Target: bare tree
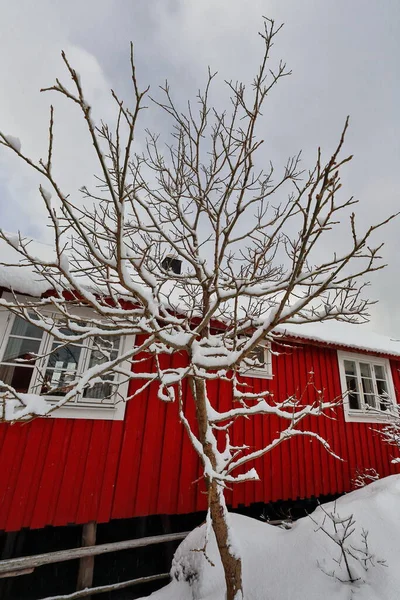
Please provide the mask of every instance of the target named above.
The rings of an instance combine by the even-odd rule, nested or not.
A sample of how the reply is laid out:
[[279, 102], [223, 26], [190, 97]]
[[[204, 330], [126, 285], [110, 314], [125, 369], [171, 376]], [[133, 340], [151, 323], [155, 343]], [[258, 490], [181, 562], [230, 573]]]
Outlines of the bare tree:
[[318, 565], [322, 572], [342, 583], [359, 585], [366, 582], [364, 578], [366, 573], [370, 567], [383, 566], [387, 566], [386, 562], [383, 558], [378, 558], [370, 549], [368, 539], [369, 532], [363, 528], [360, 534], [356, 533], [356, 521], [353, 514], [344, 517], [338, 513], [335, 501], [333, 510], [326, 509], [321, 504], [319, 515], [308, 515], [317, 527], [315, 531], [322, 531], [339, 549], [339, 554], [337, 558], [331, 558], [334, 564], [333, 569], [328, 570], [325, 561], [318, 561]]
[[[398, 455], [400, 450], [400, 406], [392, 401], [386, 392], [385, 392], [379, 396], [380, 409], [371, 407], [371, 414], [377, 416], [378, 420], [382, 420], [382, 426], [378, 429], [373, 429], [373, 431], [379, 435], [382, 441], [391, 447], [396, 449]], [[400, 464], [400, 456], [391, 456], [391, 464]]]
[[[366, 274], [382, 268], [378, 247], [368, 245], [372, 234], [393, 217], [358, 232], [354, 213], [349, 218], [349, 235], [331, 255], [323, 251], [325, 240], [355, 201], [337, 198], [341, 186], [339, 171], [352, 157], [341, 157], [348, 120], [333, 155], [324, 162], [320, 150], [311, 171], [300, 171], [300, 154], [290, 158], [279, 175], [265, 162], [256, 130], [265, 100], [276, 84], [290, 73], [281, 61], [275, 70], [269, 68], [270, 50], [280, 28], [266, 18], [261, 35], [264, 49], [260, 66], [249, 91], [242, 83], [225, 82], [231, 99], [227, 109], [219, 112], [208, 99], [215, 75], [209, 71], [205, 90], [198, 93], [196, 109], [190, 102], [182, 113], [167, 83], [162, 88], [162, 100], [151, 100], [172, 122], [171, 144], [162, 144], [158, 136], [148, 132], [146, 152], [134, 153], [134, 135], [147, 90], [140, 91], [131, 49], [131, 66], [133, 93], [132, 107], [127, 105], [112, 91], [118, 112], [116, 128], [93, 121], [79, 76], [63, 53], [63, 59], [72, 83], [72, 91], [59, 80], [47, 90], [57, 92], [77, 105], [86, 125], [99, 164], [98, 189], [83, 188], [77, 200], [65, 194], [53, 175], [54, 108], [50, 111], [48, 156], [36, 162], [23, 153], [18, 139], [0, 133], [0, 141], [47, 181], [39, 188], [54, 236], [54, 259], [37, 260], [26, 237], [0, 234], [54, 291], [37, 301], [15, 297], [11, 301], [1, 300], [1, 305], [49, 333], [62, 344], [83, 343], [90, 338], [111, 340], [125, 334], [145, 334], [145, 341], [118, 356], [103, 350], [103, 360], [71, 383], [54, 405], [45, 401], [46, 394], [54, 394], [54, 386], [42, 390], [42, 395], [22, 394], [2, 381], [3, 416], [12, 421], [42, 415], [67, 403], [101, 378], [113, 384], [113, 375], [139, 382], [134, 396], [156, 380], [160, 401], [178, 401], [180, 418], [203, 465], [209, 503], [209, 513], [224, 568], [228, 600], [243, 598], [240, 554], [236, 549], [224, 497], [224, 487], [235, 482], [258, 479], [254, 468], [235, 476], [235, 471], [296, 435], [307, 435], [320, 441], [329, 450], [329, 444], [313, 431], [299, 431], [298, 426], [304, 417], [321, 415], [336, 404], [335, 400], [325, 402], [319, 391], [311, 405], [294, 396], [277, 401], [268, 392], [254, 393], [241, 374], [256, 365], [259, 343], [271, 343], [280, 339], [275, 330], [278, 325], [323, 321], [333, 319], [355, 322], [367, 319], [370, 302], [362, 297]], [[228, 433], [234, 420], [255, 415], [278, 415], [286, 424], [281, 433], [265, 447], [254, 449], [233, 447]], [[213, 407], [208, 384], [217, 378], [229, 381], [232, 387], [232, 409], [220, 413]], [[196, 410], [196, 429], [186, 416], [182, 383], [187, 379]], [[178, 351], [187, 354], [187, 366], [179, 368], [164, 368], [162, 356]], [[140, 366], [144, 351], [155, 359], [155, 372], [143, 372]], [[77, 313], [77, 306], [91, 307], [94, 315], [89, 319]], [[217, 444], [217, 432], [223, 429], [227, 437], [223, 449]], [[173, 272], [173, 260], [182, 261], [182, 272]], [[122, 366], [127, 359], [137, 369]]]

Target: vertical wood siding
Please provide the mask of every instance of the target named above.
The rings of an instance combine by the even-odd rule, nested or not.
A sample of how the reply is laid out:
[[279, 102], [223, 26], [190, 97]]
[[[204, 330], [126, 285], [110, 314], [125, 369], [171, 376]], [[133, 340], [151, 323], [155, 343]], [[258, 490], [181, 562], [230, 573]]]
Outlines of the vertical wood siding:
[[[112, 519], [155, 514], [181, 514], [206, 509], [206, 500], [199, 461], [177, 417], [177, 405], [160, 402], [156, 396], [157, 385], [152, 385], [138, 397], [128, 403], [124, 421], [103, 421], [64, 419], [38, 419], [28, 424], [0, 425], [0, 530], [14, 531], [24, 527], [41, 528], [47, 525], [58, 526], [95, 520], [101, 523]], [[383, 477], [395, 472], [399, 468], [390, 464], [393, 450], [382, 443], [374, 431], [378, 426], [360, 423], [345, 423], [341, 406], [331, 418], [306, 418], [300, 428], [316, 431], [327, 440], [342, 460], [337, 460], [327, 453], [317, 441], [301, 436], [284, 443], [249, 467], [256, 466], [261, 481], [235, 485], [228, 493], [228, 501], [232, 506], [341, 493], [352, 489], [352, 481], [358, 469], [373, 468]], [[312, 371], [316, 388], [323, 389], [326, 400], [337, 397], [341, 394], [336, 349], [299, 344], [295, 348], [273, 359], [274, 378], [270, 380], [254, 379], [248, 381], [255, 391], [268, 389], [279, 401], [290, 395], [304, 393], [304, 401], [312, 401], [314, 390], [306, 385]], [[257, 417], [247, 420], [240, 419], [234, 424], [232, 438], [234, 445], [239, 446], [245, 443], [252, 448], [259, 447], [276, 437], [282, 425], [277, 417]], [[224, 380], [211, 383], [211, 393], [220, 411], [231, 407], [231, 385]], [[400, 391], [399, 360], [391, 360], [391, 366], [395, 389]], [[190, 421], [194, 421], [194, 407], [185, 384], [186, 410]], [[174, 366], [184, 365], [183, 355], [175, 354], [170, 360]], [[221, 433], [220, 443], [225, 442]]]

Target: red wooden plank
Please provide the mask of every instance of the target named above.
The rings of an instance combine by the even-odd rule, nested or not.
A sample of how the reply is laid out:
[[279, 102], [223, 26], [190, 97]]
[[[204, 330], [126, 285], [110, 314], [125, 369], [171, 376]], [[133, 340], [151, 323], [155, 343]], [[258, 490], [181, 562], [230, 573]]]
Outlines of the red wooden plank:
[[[332, 490], [332, 481], [335, 481], [335, 474], [331, 475], [331, 469], [332, 465], [329, 459], [329, 455], [325, 449], [317, 440], [313, 440], [313, 450], [316, 454], [313, 458], [314, 468], [314, 479], [315, 483], [312, 495], [317, 496], [327, 493], [326, 490]], [[324, 375], [331, 365], [329, 359], [325, 361], [323, 351], [317, 350], [311, 348], [307, 371], [315, 374], [312, 376], [316, 390], [310, 387], [311, 402], [318, 399], [318, 393], [322, 391], [324, 401], [328, 402], [332, 400], [327, 384], [326, 379]], [[324, 414], [320, 416], [310, 419], [310, 426], [311, 430], [315, 431], [331, 445], [333, 444], [331, 422]]]
[[7, 434], [8, 426], [8, 425], [4, 423], [0, 423], [0, 457], [2, 452], [2, 447]]
[[96, 522], [101, 523], [108, 522], [111, 518], [111, 513], [113, 505], [116, 481], [121, 449], [124, 423], [121, 421], [113, 421], [111, 430], [108, 450], [106, 458], [105, 469], [100, 499]]
[[29, 492], [32, 487], [36, 488], [37, 481], [34, 478], [38, 451], [40, 447], [44, 423], [37, 420], [33, 422], [25, 425], [27, 434], [26, 442], [24, 446], [24, 453], [22, 458], [20, 467], [17, 471], [18, 477], [15, 483], [11, 505], [7, 520], [7, 529], [10, 531], [18, 530], [21, 526], [21, 521], [24, 522], [25, 516], [25, 511], [29, 512], [29, 501], [31, 498]]
[[142, 445], [138, 461], [138, 482], [135, 503], [135, 514], [139, 516], [143, 516], [155, 513], [157, 502], [158, 488], [157, 490], [160, 462], [160, 458], [164, 432], [163, 430], [165, 415], [165, 405], [157, 397], [158, 382], [150, 386], [148, 400], [148, 409], [146, 413], [146, 420], [144, 425], [145, 433], [142, 441]]
[[[166, 406], [166, 411], [164, 429], [163, 445], [159, 478], [159, 488], [157, 502], [157, 513], [162, 514], [175, 514], [177, 510], [180, 472], [181, 463], [175, 459], [182, 454], [182, 438], [186, 433], [179, 422], [178, 409], [178, 397], [175, 402]], [[183, 353], [175, 353], [172, 360], [172, 366], [175, 368], [186, 366], [187, 360]]]
[[21, 424], [16, 424], [9, 427], [6, 438], [3, 444], [2, 453], [0, 458], [1, 470], [0, 505], [0, 529], [7, 529], [7, 521], [12, 502], [16, 483], [23, 458], [28, 429]]
[[[274, 377], [269, 387], [273, 396], [272, 400], [279, 400], [286, 392], [286, 390], [280, 391], [286, 379], [286, 367], [284, 357], [278, 357], [274, 355], [272, 357], [272, 370]], [[273, 467], [272, 458], [273, 452], [268, 452], [262, 457], [263, 469], [263, 492], [262, 501], [267, 502], [272, 498], [273, 480], [272, 471]], [[267, 445], [271, 440], [273, 435], [271, 430], [272, 420], [271, 416], [265, 416], [262, 422], [262, 442], [263, 446]], [[278, 350], [274, 346], [272, 350]]]
[[110, 437], [111, 422], [102, 420], [93, 421], [93, 425], [90, 437], [89, 448], [80, 496], [78, 509], [76, 519], [76, 523], [86, 523], [92, 520], [97, 520], [98, 507], [102, 490], [102, 483], [106, 458]]
[[[128, 401], [125, 418], [119, 463], [117, 472], [116, 485], [111, 514], [112, 518], [126, 518], [135, 514], [135, 501], [138, 489], [141, 484], [139, 481], [139, 466], [141, 453], [148, 450], [144, 439], [147, 433], [145, 430], [146, 416], [147, 412], [151, 410], [149, 399], [149, 389], [147, 389], [137, 396]], [[130, 386], [130, 395], [134, 390], [139, 389], [142, 383], [132, 380]], [[151, 364], [144, 363], [143, 369], [151, 368]]]
[[63, 525], [75, 522], [75, 517], [80, 495], [80, 475], [84, 467], [88, 444], [87, 434], [88, 430], [88, 422], [84, 419], [72, 420], [71, 426], [68, 453], [68, 458], [65, 464], [62, 474], [62, 478], [59, 485], [59, 492], [57, 502], [57, 511], [53, 519], [54, 525]]
[[42, 472], [31, 523], [31, 528], [41, 528], [48, 524], [53, 524], [53, 517], [55, 510], [55, 502], [58, 496], [60, 483], [62, 479], [65, 466], [66, 452], [68, 444], [68, 427], [67, 420], [63, 419], [56, 419], [53, 424], [51, 437], [46, 457], [46, 461]]
[[[80, 495], [82, 490], [87, 462], [87, 458], [89, 453], [90, 443], [92, 430], [93, 428], [94, 422], [89, 420], [82, 420], [82, 425], [84, 442], [81, 447], [81, 457], [77, 469], [75, 480], [76, 485]], [[70, 508], [73, 508], [73, 521], [71, 522], [77, 523], [79, 522], [77, 518], [79, 505], [78, 504], [79, 497], [75, 497], [75, 501], [73, 506]]]
[[[30, 527], [34, 510], [42, 473], [46, 460], [47, 453], [53, 429], [54, 420], [50, 419], [37, 419], [29, 425], [32, 428], [36, 446], [32, 453], [34, 460], [34, 465], [32, 469], [32, 478], [31, 485], [25, 491], [27, 498], [27, 503], [22, 522], [23, 527]], [[18, 529], [21, 527], [20, 523]]]
[[[232, 427], [231, 434], [231, 438], [234, 446], [239, 447], [243, 446], [245, 442], [245, 420], [242, 418], [238, 418]], [[232, 492], [232, 504], [234, 508], [238, 507], [240, 505], [245, 504], [245, 485], [233, 485]], [[244, 468], [242, 467], [235, 470], [233, 474], [236, 475], [242, 474], [244, 472]], [[253, 387], [249, 387], [247, 391], [254, 391]], [[250, 380], [248, 384], [251, 386], [253, 382]]]
[[[177, 490], [178, 498], [178, 510], [179, 514], [183, 514], [196, 511], [196, 507], [197, 485], [196, 480], [201, 472], [200, 459], [193, 448], [186, 432], [183, 433], [182, 455], [176, 459], [180, 464], [180, 483]], [[189, 384], [185, 382], [184, 390], [185, 394], [184, 407], [185, 416], [193, 428], [195, 434], [197, 434], [197, 428], [195, 424], [195, 405], [189, 389]]]
[[62, 485], [65, 469], [69, 461], [69, 454], [72, 432], [75, 425], [75, 419], [59, 419], [55, 422], [53, 435], [63, 442], [59, 445], [60, 449], [58, 461], [58, 468], [54, 479], [54, 483], [49, 500], [49, 523], [54, 524], [58, 514], [58, 505], [59, 499], [62, 493]]
[[[333, 451], [343, 460], [330, 461], [331, 468], [334, 470], [335, 478], [335, 486], [332, 493], [340, 493], [345, 490], [343, 472], [347, 467], [347, 462], [343, 462], [347, 454], [346, 442], [342, 424], [343, 420], [343, 406], [339, 403], [334, 412], [329, 413], [331, 434], [331, 443]], [[339, 375], [339, 370], [336, 351], [329, 349], [324, 349], [321, 356], [321, 381], [324, 385], [326, 390], [325, 395], [327, 400], [333, 400], [338, 399], [341, 395], [341, 391]]]
[[[297, 345], [292, 348], [286, 348], [286, 354], [283, 355], [287, 365], [286, 371], [285, 390], [285, 394], [279, 399], [282, 400], [294, 395], [298, 398], [305, 390], [305, 385], [307, 381], [307, 376], [304, 370], [304, 364], [300, 363], [298, 357], [300, 350]], [[308, 459], [310, 449], [307, 440], [302, 436], [297, 436], [296, 441], [296, 456], [292, 457], [296, 463], [298, 474], [298, 489], [293, 493], [294, 497], [305, 498], [306, 492], [307, 480], [306, 463]], [[286, 490], [282, 488], [280, 499], [287, 499], [287, 494]], [[306, 426], [303, 421], [299, 428], [303, 430]]]

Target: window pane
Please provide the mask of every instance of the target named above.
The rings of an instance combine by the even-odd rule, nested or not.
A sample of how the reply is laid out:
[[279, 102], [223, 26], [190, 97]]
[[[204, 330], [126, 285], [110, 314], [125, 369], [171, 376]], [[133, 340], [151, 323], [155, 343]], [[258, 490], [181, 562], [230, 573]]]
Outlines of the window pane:
[[78, 346], [72, 345], [62, 346], [60, 347], [58, 343], [53, 344], [53, 349], [52, 353], [49, 358], [48, 364], [48, 368], [66, 369], [70, 371], [72, 369], [76, 369], [79, 359], [82, 348]]
[[346, 375], [356, 375], [356, 366], [354, 361], [352, 361], [344, 360], [345, 371]]
[[[350, 409], [359, 410], [360, 408], [360, 400], [359, 396], [358, 383], [356, 377], [347, 374], [346, 379], [346, 383], [348, 392], [348, 396], [349, 404]], [[350, 365], [355, 365], [351, 361]], [[344, 362], [350, 362], [349, 360]]]
[[246, 359], [243, 361], [246, 368], [252, 369], [265, 369], [267, 364], [266, 347], [262, 345], [259, 345], [252, 350]]
[[358, 394], [354, 392], [349, 392], [348, 394], [349, 408], [353, 410], [358, 410], [360, 409], [360, 405], [359, 394]]
[[0, 365], [0, 380], [9, 385], [15, 388], [16, 392], [26, 393], [28, 392], [33, 372], [33, 367], [25, 367], [8, 365]]
[[373, 382], [372, 379], [370, 379], [362, 378], [362, 385], [364, 394], [374, 394]]
[[371, 366], [367, 363], [361, 363], [359, 364], [360, 368], [360, 372], [362, 377], [370, 378], [372, 377], [371, 370]]
[[[118, 350], [120, 342], [120, 338], [110, 338], [96, 337], [94, 340], [89, 362], [89, 368], [99, 364], [102, 364], [116, 358], [118, 354]], [[92, 387], [85, 390], [83, 394], [85, 398], [93, 398], [107, 401], [107, 400], [111, 401], [110, 397], [114, 393], [115, 389], [111, 382], [114, 378], [114, 373], [109, 373], [101, 377], [107, 380], [107, 382], [101, 383], [97, 383]]]
[[387, 385], [385, 381], [377, 380], [376, 379], [376, 383], [379, 396], [388, 397], [388, 392]]
[[376, 384], [380, 402], [380, 409], [383, 410], [387, 410], [391, 404], [388, 392], [388, 389], [386, 381], [376, 379]]
[[43, 335], [43, 331], [18, 316], [16, 316], [13, 323], [12, 329], [10, 335], [17, 335], [23, 337], [28, 337], [35, 338], [41, 340]]
[[[97, 382], [93, 387], [85, 389], [83, 396], [86, 398], [98, 399], [107, 403], [112, 403], [113, 401], [112, 396], [116, 390], [115, 389], [116, 386], [111, 383], [107, 381], [103, 383]], [[110, 375], [106, 377], [108, 380], [114, 378]]]
[[19, 338], [9, 338], [5, 351], [3, 358], [3, 362], [15, 362], [16, 359], [23, 359], [25, 360], [30, 359], [30, 365], [35, 361], [35, 357], [32, 357], [32, 354], [37, 354], [39, 350], [40, 344], [40, 340], [25, 339]]
[[64, 396], [71, 388], [71, 384], [77, 374], [73, 364], [71, 362], [71, 368], [67, 369], [62, 368], [62, 361], [53, 369], [47, 369], [45, 375], [41, 393], [57, 396]]
[[374, 365], [375, 375], [377, 379], [386, 380], [386, 375], [384, 367], [380, 365]]
[[373, 408], [377, 407], [376, 406], [376, 402], [375, 395], [373, 394], [364, 394], [364, 401], [366, 404], [367, 405]]

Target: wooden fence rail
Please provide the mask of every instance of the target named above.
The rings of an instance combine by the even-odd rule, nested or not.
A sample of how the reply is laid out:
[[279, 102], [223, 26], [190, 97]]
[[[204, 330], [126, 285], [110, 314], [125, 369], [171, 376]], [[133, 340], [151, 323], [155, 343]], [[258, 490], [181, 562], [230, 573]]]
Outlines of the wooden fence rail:
[[91, 556], [152, 545], [168, 542], [181, 540], [185, 538], [189, 532], [181, 532], [177, 533], [160, 535], [103, 544], [92, 546], [82, 547], [52, 552], [25, 557], [4, 560], [0, 562], [0, 577], [14, 576], [20, 574], [31, 572], [35, 568], [44, 565]]
[[108, 585], [89, 588], [69, 594], [43, 598], [42, 600], [75, 600], [96, 594], [104, 593], [110, 591], [114, 591], [136, 585], [169, 578], [169, 573], [164, 573], [162, 574], [149, 576]]

